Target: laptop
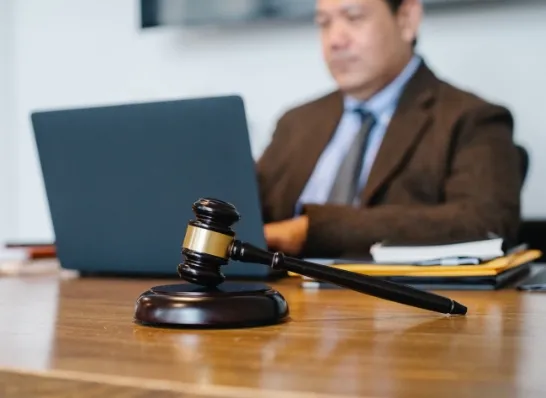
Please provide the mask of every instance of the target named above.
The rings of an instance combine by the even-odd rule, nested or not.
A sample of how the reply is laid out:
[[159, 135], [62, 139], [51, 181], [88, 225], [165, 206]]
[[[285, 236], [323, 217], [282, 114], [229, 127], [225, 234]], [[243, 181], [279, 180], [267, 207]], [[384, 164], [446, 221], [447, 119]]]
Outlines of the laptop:
[[[58, 258], [62, 268], [79, 271], [81, 275], [107, 274], [112, 275], [177, 276], [177, 265], [182, 261], [181, 246], [189, 220], [194, 218], [191, 204], [203, 197], [217, 198], [234, 204], [241, 215], [241, 220], [233, 226], [238, 238], [266, 250], [254, 160], [252, 156], [244, 104], [241, 97], [234, 95], [70, 109], [36, 111], [30, 115], [53, 227]], [[227, 277], [267, 278], [276, 274], [266, 265], [231, 262], [221, 269]]]

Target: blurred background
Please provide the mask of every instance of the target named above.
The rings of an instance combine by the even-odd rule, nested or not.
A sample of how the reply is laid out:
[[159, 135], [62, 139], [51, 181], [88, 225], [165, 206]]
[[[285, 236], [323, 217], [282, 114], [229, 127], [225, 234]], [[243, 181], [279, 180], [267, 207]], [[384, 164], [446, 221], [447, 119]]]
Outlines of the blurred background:
[[[318, 33], [313, 23], [314, 0], [0, 0], [0, 241], [53, 241], [54, 237], [29, 118], [32, 110], [239, 93], [246, 102], [253, 154], [257, 159], [269, 141], [276, 120], [287, 108], [334, 88], [321, 57]], [[546, 129], [543, 125], [546, 102], [543, 98], [546, 87], [546, 1], [502, 0], [479, 1], [440, 0], [425, 2], [427, 10], [417, 50], [441, 77], [510, 108], [516, 116], [516, 141], [526, 147], [531, 157], [530, 170], [523, 194], [523, 215], [528, 222], [546, 221], [546, 186], [539, 170], [546, 170]]]

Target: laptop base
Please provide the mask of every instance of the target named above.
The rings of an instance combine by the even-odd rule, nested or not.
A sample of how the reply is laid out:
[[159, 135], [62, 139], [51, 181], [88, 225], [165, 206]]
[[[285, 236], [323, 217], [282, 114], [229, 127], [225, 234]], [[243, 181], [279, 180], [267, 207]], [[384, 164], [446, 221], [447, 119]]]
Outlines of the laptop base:
[[136, 301], [134, 321], [145, 326], [185, 328], [238, 328], [262, 326], [283, 322], [288, 316], [289, 311], [287, 302], [279, 292], [265, 284], [259, 283], [252, 284], [232, 282], [226, 282], [214, 288], [210, 288], [188, 283], [156, 286], [141, 294]]

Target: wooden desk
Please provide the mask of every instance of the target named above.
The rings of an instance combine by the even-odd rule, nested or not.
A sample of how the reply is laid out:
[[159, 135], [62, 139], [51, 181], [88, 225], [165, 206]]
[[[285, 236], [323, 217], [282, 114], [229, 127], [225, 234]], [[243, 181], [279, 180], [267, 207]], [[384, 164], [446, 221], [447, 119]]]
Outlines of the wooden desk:
[[57, 277], [0, 278], [0, 397], [180, 397], [340, 397], [345, 396], [415, 398], [438, 397], [546, 397], [546, 294], [511, 292], [455, 292], [445, 293], [470, 307], [468, 317], [452, 318], [342, 290], [304, 291], [291, 279], [274, 284], [290, 303], [292, 321], [282, 325], [251, 329], [214, 331], [153, 329], [132, 324], [134, 301], [143, 290], [165, 281], [83, 279], [61, 280]]

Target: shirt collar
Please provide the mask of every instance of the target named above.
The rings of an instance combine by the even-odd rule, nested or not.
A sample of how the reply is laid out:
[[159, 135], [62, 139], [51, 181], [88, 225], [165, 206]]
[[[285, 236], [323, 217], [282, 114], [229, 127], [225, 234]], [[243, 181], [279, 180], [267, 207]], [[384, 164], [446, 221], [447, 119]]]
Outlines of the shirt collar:
[[347, 111], [353, 111], [358, 108], [363, 108], [373, 113], [376, 118], [380, 118], [384, 113], [393, 110], [405, 86], [417, 70], [421, 62], [421, 57], [415, 54], [404, 69], [394, 80], [381, 90], [375, 94], [368, 100], [364, 102], [361, 101], [349, 96], [344, 96], [344, 109]]

